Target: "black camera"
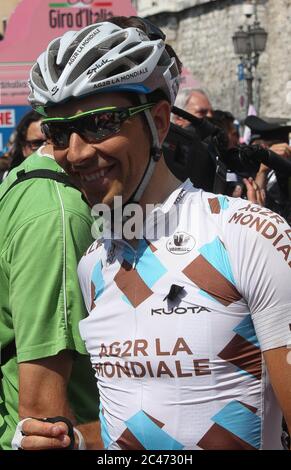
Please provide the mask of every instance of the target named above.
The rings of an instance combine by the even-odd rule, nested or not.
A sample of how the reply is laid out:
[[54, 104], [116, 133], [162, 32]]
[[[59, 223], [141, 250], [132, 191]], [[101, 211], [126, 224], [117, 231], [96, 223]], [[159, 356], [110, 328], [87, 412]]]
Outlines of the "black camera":
[[186, 128], [182, 128], [172, 123], [167, 137], [163, 147], [163, 151], [167, 165], [176, 177], [182, 181], [189, 178], [195, 186], [204, 190], [216, 193], [226, 193], [227, 179], [227, 171], [235, 172], [241, 178], [257, 175], [261, 162], [285, 177], [291, 177], [291, 162], [280, 157], [272, 151], [258, 145], [242, 145], [228, 150], [228, 141], [224, 130], [216, 126], [206, 118], [200, 119], [174, 106], [172, 112], [189, 121], [190, 125]]
[[194, 127], [190, 125], [189, 127], [183, 128], [171, 123], [169, 133], [163, 147], [163, 151], [166, 162], [171, 171], [179, 180], [184, 181], [188, 178], [193, 182], [194, 186], [204, 189], [206, 191], [212, 191], [214, 183], [216, 168], [216, 161], [208, 150], [208, 144], [202, 141]]

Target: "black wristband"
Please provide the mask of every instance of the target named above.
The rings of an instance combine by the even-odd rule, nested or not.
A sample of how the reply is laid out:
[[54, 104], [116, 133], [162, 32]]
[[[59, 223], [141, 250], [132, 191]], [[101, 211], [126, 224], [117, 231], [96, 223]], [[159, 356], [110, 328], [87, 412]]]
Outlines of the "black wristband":
[[74, 428], [72, 423], [68, 418], [61, 416], [56, 416], [58, 417], [53, 417], [41, 419], [39, 419], [40, 421], [52, 423], [60, 422], [64, 422], [68, 427], [68, 435], [70, 439], [70, 444], [66, 447], [59, 450], [74, 450], [75, 445], [75, 441]]

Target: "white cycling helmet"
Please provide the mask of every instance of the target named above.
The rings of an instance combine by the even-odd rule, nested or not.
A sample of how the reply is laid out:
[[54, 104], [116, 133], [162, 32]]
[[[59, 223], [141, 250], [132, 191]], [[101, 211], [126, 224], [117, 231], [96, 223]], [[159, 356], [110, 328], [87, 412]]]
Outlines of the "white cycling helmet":
[[88, 26], [79, 31], [70, 31], [52, 41], [45, 52], [41, 54], [31, 70], [29, 83], [31, 91], [28, 99], [34, 109], [42, 113], [46, 107], [61, 103], [73, 97], [81, 97], [99, 92], [124, 91], [146, 94], [159, 90], [163, 91], [169, 102], [173, 105], [178, 91], [179, 83], [179, 73], [175, 58], [170, 56], [166, 50], [163, 39], [152, 40], [141, 30], [134, 27], [122, 28], [111, 22], [103, 22]]
[[[137, 19], [143, 23], [147, 33], [137, 27], [122, 28], [111, 22], [104, 22], [91, 25], [79, 31], [71, 31], [52, 41], [45, 52], [41, 54], [31, 71], [29, 83], [30, 89], [29, 101], [33, 108], [42, 114], [46, 113], [45, 109], [51, 106], [58, 105], [72, 98], [78, 98], [99, 93], [112, 92], [133, 92], [137, 94], [141, 103], [145, 103], [147, 94], [160, 90], [172, 106], [178, 93], [180, 75], [175, 58], [170, 56], [166, 49], [163, 33], [147, 20]], [[149, 110], [145, 110], [144, 113], [152, 135], [152, 142], [149, 163], [139, 184], [128, 202], [139, 201], [153, 173], [155, 166], [161, 155], [161, 148], [156, 127]]]

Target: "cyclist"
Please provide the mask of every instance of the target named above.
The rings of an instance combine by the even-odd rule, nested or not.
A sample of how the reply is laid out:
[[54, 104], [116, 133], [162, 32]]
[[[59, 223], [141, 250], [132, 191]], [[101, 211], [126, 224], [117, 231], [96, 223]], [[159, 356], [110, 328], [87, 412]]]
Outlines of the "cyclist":
[[[180, 65], [172, 50], [166, 47], [164, 34], [145, 20], [118, 17], [106, 22], [92, 25], [78, 32], [70, 32], [52, 42], [32, 69], [30, 101], [34, 107], [46, 113], [42, 128], [54, 148], [54, 157], [79, 187], [92, 207], [101, 203], [104, 213], [108, 205], [114, 220], [122, 198], [123, 232], [120, 238], [115, 221], [110, 237], [109, 230], [87, 250], [79, 265], [78, 272], [88, 314], [80, 323], [81, 335], [85, 341], [97, 379], [101, 404], [100, 418], [104, 445], [109, 449], [157, 449], [161, 450], [202, 449], [280, 449], [281, 407], [289, 427], [291, 422], [290, 387], [291, 377], [287, 345], [290, 338], [291, 313], [290, 270], [290, 227], [277, 214], [243, 200], [210, 194], [194, 188], [188, 180], [181, 185], [165, 166], [161, 148], [169, 127], [170, 113], [178, 88]], [[36, 438], [37, 421], [29, 420], [18, 426], [26, 436], [19, 443]], [[52, 424], [38, 423], [43, 432], [49, 439]], [[133, 219], [142, 232], [127, 230]], [[143, 213], [142, 219], [131, 215], [134, 209]], [[160, 205], [143, 215], [152, 202]], [[160, 230], [167, 217], [165, 230]]]

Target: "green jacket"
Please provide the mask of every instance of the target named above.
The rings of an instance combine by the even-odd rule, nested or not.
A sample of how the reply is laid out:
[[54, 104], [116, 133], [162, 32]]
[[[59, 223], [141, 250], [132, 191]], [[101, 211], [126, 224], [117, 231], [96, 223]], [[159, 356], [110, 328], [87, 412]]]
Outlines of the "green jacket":
[[[91, 229], [92, 221], [89, 208], [81, 199], [81, 194], [75, 189], [49, 179], [36, 178], [17, 184], [4, 198], [0, 203], [0, 337], [1, 349], [16, 340], [16, 353], [6, 363], [1, 365], [2, 377], [0, 389], [0, 448], [9, 449], [18, 419], [18, 363], [54, 356], [66, 348], [76, 352], [72, 375], [69, 387], [69, 395], [72, 408], [79, 422], [93, 421], [98, 418], [99, 407], [94, 376], [78, 327], [79, 321], [87, 315], [78, 283], [77, 266], [83, 253], [92, 242]], [[63, 172], [56, 162], [51, 158], [34, 154], [21, 165], [12, 171], [0, 187], [0, 198], [15, 179], [18, 171], [23, 170], [47, 169]]]

